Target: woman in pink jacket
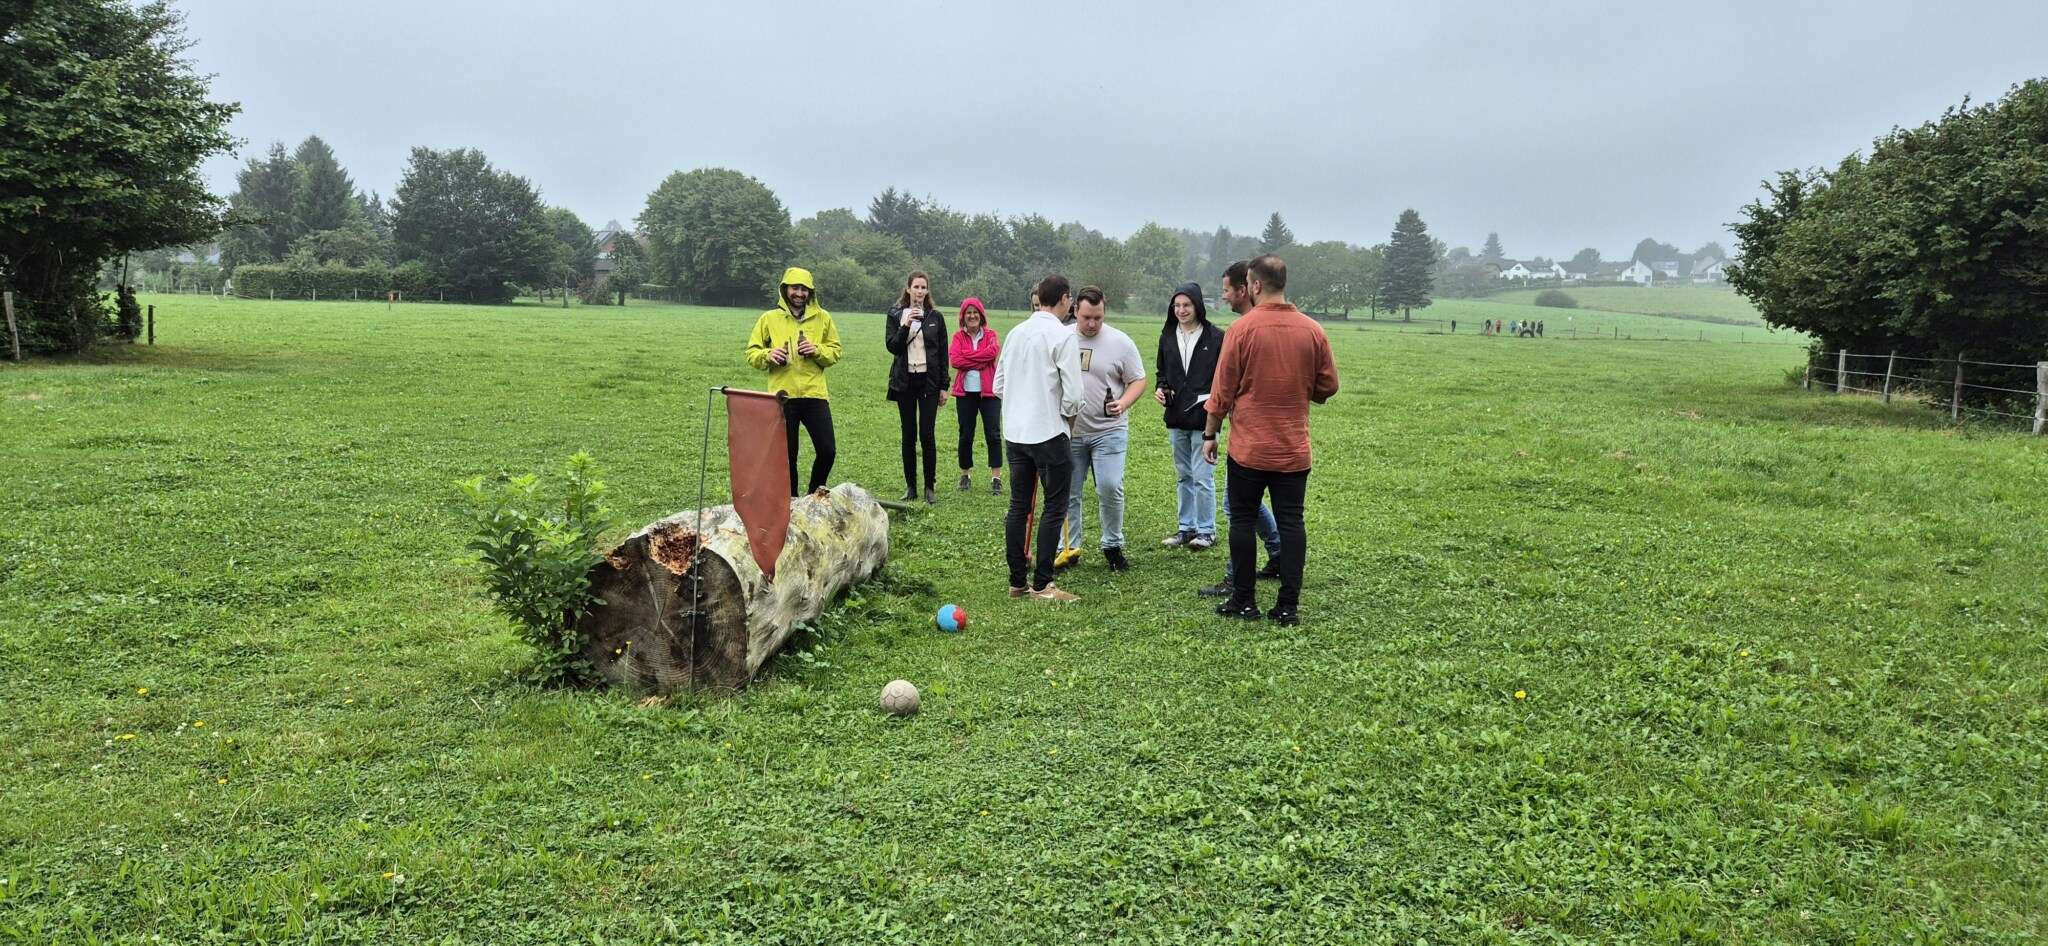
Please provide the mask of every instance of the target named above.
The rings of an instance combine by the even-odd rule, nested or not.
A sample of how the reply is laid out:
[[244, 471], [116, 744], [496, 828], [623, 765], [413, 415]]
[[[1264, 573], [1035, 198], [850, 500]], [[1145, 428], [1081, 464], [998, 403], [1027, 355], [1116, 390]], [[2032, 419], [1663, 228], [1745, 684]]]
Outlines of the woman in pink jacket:
[[1002, 444], [1000, 428], [1000, 401], [994, 392], [995, 368], [1000, 350], [1000, 342], [996, 331], [989, 327], [982, 301], [971, 296], [961, 303], [958, 322], [960, 328], [952, 336], [947, 357], [955, 373], [951, 394], [955, 397], [959, 426], [958, 449], [960, 470], [959, 490], [971, 490], [976, 420], [980, 419], [985, 438], [991, 477], [991, 492], [1002, 494]]

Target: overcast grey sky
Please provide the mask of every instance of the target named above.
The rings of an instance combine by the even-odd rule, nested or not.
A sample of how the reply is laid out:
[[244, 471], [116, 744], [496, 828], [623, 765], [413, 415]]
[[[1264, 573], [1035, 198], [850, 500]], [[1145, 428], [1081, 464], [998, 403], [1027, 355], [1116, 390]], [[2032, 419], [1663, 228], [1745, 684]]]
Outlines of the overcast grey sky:
[[[476, 147], [594, 225], [636, 216], [649, 192], [671, 171], [725, 165], [762, 179], [799, 218], [836, 205], [857, 209], [890, 184], [967, 211], [1038, 212], [1124, 236], [1144, 222], [1255, 234], [1276, 208], [1301, 240], [1384, 241], [1402, 207], [1416, 207], [1440, 240], [1474, 247], [1497, 230], [1511, 256], [1567, 256], [1586, 244], [1621, 259], [1645, 235], [1690, 248], [1724, 234], [1764, 177], [1784, 168], [1833, 163], [1896, 124], [1919, 124], [1966, 96], [1992, 100], [2021, 79], [2048, 74], [2048, 3], [1368, 3], [1050, 2], [698, 3], [508, 0], [182, 0], [198, 69], [217, 74], [215, 96], [243, 104], [233, 128], [248, 155], [319, 133], [364, 188], [392, 194], [411, 146]], [[211, 161], [205, 173], [217, 192], [230, 193], [240, 158]]]

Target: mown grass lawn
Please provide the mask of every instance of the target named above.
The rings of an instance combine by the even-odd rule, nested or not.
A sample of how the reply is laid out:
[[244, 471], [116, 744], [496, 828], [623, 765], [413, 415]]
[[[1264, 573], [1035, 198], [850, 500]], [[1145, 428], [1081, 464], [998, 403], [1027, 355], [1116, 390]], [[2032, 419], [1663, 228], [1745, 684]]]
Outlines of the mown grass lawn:
[[1748, 300], [1729, 288], [1697, 285], [1617, 286], [1583, 286], [1566, 283], [1501, 293], [1490, 298], [1501, 302], [1528, 304], [1545, 288], [1559, 288], [1571, 295], [1586, 309], [1653, 315], [1726, 324], [1764, 325], [1761, 316]]
[[[693, 503], [705, 386], [755, 381], [738, 357], [753, 313], [665, 306], [553, 309], [158, 299], [160, 345], [0, 372], [0, 942], [760, 942], [2037, 943], [2048, 937], [2048, 605], [2047, 441], [1785, 385], [1797, 347], [1692, 342], [1580, 343], [1332, 330], [1345, 390], [1317, 414], [1304, 627], [1225, 624], [1191, 590], [1220, 576], [1222, 556], [1159, 549], [1173, 522], [1171, 456], [1150, 399], [1136, 414], [1129, 525], [1136, 571], [1112, 577], [1093, 555], [1061, 581], [1084, 599], [1060, 611], [1003, 596], [998, 497], [943, 488], [937, 507], [898, 518], [889, 575], [840, 609], [813, 661], [785, 660], [746, 693], [642, 708], [629, 693], [535, 691], [517, 682], [528, 657], [478, 593], [452, 482], [475, 472], [550, 470], [579, 448], [597, 455], [625, 518], [637, 525]], [[831, 373], [842, 453], [838, 474], [885, 493], [901, 485], [879, 316], [839, 313], [849, 356]], [[897, 721], [875, 711], [879, 687], [898, 676], [924, 688], [923, 714]], [[928, 615], [949, 600], [972, 615], [965, 634], [936, 633]], [[1121, 322], [1150, 351], [1151, 314]]]

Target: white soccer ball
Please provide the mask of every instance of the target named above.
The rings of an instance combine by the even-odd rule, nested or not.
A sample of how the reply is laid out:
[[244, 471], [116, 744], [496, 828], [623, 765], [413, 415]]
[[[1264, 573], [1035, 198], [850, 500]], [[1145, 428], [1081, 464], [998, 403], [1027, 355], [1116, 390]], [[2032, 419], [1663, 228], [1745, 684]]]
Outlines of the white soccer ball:
[[905, 716], [917, 713], [920, 707], [920, 694], [916, 687], [908, 681], [899, 679], [890, 682], [883, 688], [880, 698], [880, 706], [883, 711], [898, 716]]

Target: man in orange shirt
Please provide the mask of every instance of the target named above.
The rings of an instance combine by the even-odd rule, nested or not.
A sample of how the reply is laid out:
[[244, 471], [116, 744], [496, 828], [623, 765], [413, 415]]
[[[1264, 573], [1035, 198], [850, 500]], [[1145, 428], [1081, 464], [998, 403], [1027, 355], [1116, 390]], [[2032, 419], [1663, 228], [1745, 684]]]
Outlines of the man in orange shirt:
[[1212, 464], [1218, 457], [1218, 434], [1226, 417], [1232, 418], [1227, 482], [1233, 591], [1216, 609], [1219, 615], [1254, 620], [1262, 615], [1256, 602], [1256, 523], [1259, 504], [1269, 492], [1282, 543], [1278, 563], [1281, 585], [1276, 606], [1265, 615], [1282, 626], [1299, 624], [1298, 605], [1306, 548], [1304, 509], [1311, 454], [1308, 423], [1308, 405], [1323, 403], [1338, 391], [1338, 375], [1325, 330], [1285, 300], [1286, 265], [1279, 257], [1266, 253], [1250, 262], [1248, 277], [1254, 307], [1227, 330], [1207, 408], [1209, 416], [1204, 434], [1204, 454]]

